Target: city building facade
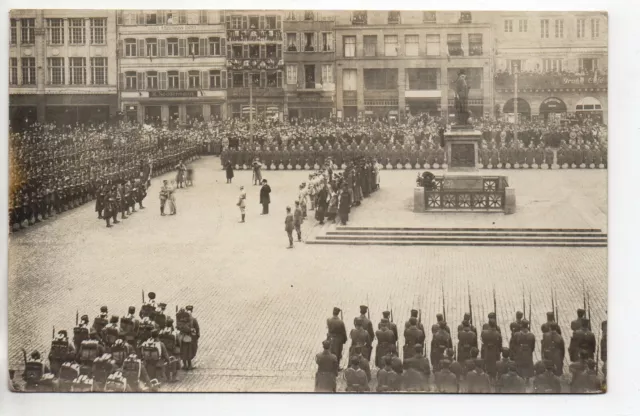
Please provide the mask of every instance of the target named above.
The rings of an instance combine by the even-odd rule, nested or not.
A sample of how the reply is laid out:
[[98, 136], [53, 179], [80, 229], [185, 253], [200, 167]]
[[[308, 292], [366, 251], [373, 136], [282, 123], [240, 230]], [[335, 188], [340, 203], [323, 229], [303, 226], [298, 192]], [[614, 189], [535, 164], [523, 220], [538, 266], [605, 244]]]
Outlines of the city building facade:
[[118, 41], [120, 105], [127, 119], [153, 124], [183, 124], [193, 120], [207, 121], [226, 118], [226, 88], [227, 74], [225, 66], [226, 36], [224, 29], [224, 12], [215, 10], [118, 10]]
[[[496, 38], [495, 74], [496, 104], [495, 108], [496, 116], [512, 120], [515, 109], [525, 119], [561, 120], [571, 116], [592, 118], [606, 122], [607, 114], [608, 20], [606, 12], [501, 12], [493, 15]], [[515, 102], [515, 73], [518, 73], [517, 104]]]
[[453, 114], [454, 93], [452, 87], [460, 71], [465, 71], [470, 88], [469, 108], [475, 117], [489, 116], [493, 100], [492, 51], [492, 26], [489, 22], [475, 23], [472, 12], [396, 11], [354, 11], [350, 12], [336, 12], [335, 30], [336, 44], [336, 97], [338, 117], [352, 118], [365, 116], [402, 118], [410, 114], [426, 113], [447, 117]]
[[328, 118], [335, 116], [335, 53], [334, 30], [335, 13], [328, 11], [291, 11], [285, 11], [283, 28], [284, 36], [284, 49], [283, 56], [285, 67], [285, 114], [289, 119]]
[[284, 64], [282, 56], [283, 32], [283, 11], [237, 10], [224, 10], [225, 26], [227, 37], [226, 55], [227, 83], [227, 113], [229, 117], [240, 118], [249, 118], [252, 110], [254, 116], [283, 119], [285, 104], [284, 83], [283, 78]]
[[9, 111], [12, 128], [19, 129], [36, 122], [64, 125], [74, 125], [78, 123], [98, 123], [107, 121], [117, 113], [116, 13], [112, 10], [95, 10], [32, 9], [28, 10], [11, 10], [10, 15], [9, 83]]

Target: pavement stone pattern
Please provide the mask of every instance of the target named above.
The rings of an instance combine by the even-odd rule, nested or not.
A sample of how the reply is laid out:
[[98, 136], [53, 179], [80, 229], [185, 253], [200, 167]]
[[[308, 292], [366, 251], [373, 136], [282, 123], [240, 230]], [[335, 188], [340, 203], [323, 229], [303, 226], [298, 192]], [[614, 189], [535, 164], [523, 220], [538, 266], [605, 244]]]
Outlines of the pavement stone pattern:
[[[141, 307], [141, 290], [157, 292], [157, 301], [168, 303], [167, 310], [174, 311], [176, 306], [193, 305], [202, 330], [194, 371], [179, 374], [182, 382], [163, 386], [164, 391], [314, 391], [315, 355], [326, 335], [326, 320], [334, 306], [342, 307], [348, 332], [361, 304], [368, 303], [376, 326], [383, 310], [393, 307], [395, 322], [403, 324], [413, 306], [421, 308], [423, 323], [431, 324], [442, 309], [441, 284], [445, 291], [448, 321], [457, 327], [468, 307], [467, 287], [469, 283], [476, 322], [493, 310], [493, 287], [497, 298], [498, 322], [505, 330], [522, 304], [522, 287], [526, 290], [527, 313], [531, 292], [534, 333], [539, 341], [546, 310], [550, 310], [551, 287], [556, 289], [562, 333], [568, 346], [571, 320], [582, 303], [582, 281], [589, 292], [593, 327], [598, 339], [600, 323], [607, 315], [607, 248], [600, 248], [315, 246], [296, 243], [293, 250], [284, 249], [288, 243], [284, 227], [285, 206], [293, 204], [299, 184], [307, 178], [307, 172], [283, 171], [262, 173], [272, 187], [270, 215], [260, 216], [259, 187], [251, 185], [251, 171], [236, 171], [232, 184], [228, 185], [217, 157], [206, 157], [193, 163], [196, 186], [176, 192], [178, 216], [160, 217], [158, 193], [161, 181], [172, 173], [153, 179], [144, 209], [109, 230], [95, 213], [93, 204], [88, 204], [9, 237], [9, 365], [22, 373], [21, 348], [48, 353], [52, 328], [72, 330], [76, 311], [94, 318], [103, 304], [109, 306], [109, 313], [122, 316], [130, 305]], [[517, 193], [518, 210], [515, 215], [491, 214], [413, 214], [411, 204], [416, 171], [381, 171], [381, 189], [352, 211], [350, 226], [501, 227], [601, 228], [606, 233], [607, 199], [606, 170], [572, 170], [568, 171], [505, 171]], [[303, 227], [303, 240], [336, 228], [334, 224], [317, 225], [311, 212]], [[241, 184], [247, 192], [247, 222], [242, 225], [236, 204]]]

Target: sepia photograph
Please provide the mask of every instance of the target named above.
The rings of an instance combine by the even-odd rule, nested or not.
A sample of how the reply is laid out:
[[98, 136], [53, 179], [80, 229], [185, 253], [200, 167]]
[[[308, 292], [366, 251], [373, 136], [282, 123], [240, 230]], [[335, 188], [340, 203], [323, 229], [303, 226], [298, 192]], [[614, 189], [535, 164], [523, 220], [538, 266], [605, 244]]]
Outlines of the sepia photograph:
[[8, 25], [8, 389], [14, 392], [142, 392], [548, 394], [598, 394], [607, 392], [608, 228], [609, 16], [606, 11], [236, 10], [31, 9], [10, 9]]

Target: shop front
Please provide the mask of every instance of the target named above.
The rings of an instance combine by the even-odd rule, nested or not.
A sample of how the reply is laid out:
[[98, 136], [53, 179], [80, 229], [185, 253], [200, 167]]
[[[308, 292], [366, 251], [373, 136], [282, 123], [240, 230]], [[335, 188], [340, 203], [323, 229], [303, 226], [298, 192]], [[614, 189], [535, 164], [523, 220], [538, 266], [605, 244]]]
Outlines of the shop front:
[[576, 105], [576, 116], [580, 119], [588, 119], [602, 123], [603, 121], [603, 108], [601, 102], [597, 99], [593, 97], [586, 97], [578, 101]]
[[[517, 98], [517, 112], [519, 116], [519, 120], [530, 120], [531, 116], [531, 111], [530, 104], [526, 100], [522, 98]], [[516, 111], [516, 102], [515, 97], [507, 101], [504, 105], [503, 109], [503, 113], [507, 116], [507, 119], [511, 121], [514, 119], [514, 115]]]
[[288, 114], [289, 120], [295, 119], [327, 119], [333, 117], [335, 114], [335, 107], [334, 102], [331, 96], [294, 96], [289, 98], [288, 103]]
[[193, 90], [175, 91], [160, 90], [137, 93], [122, 92], [122, 110], [128, 120], [136, 120], [141, 123], [156, 125], [165, 125], [174, 126], [180, 124], [189, 124], [196, 121], [200, 122], [223, 118], [224, 91], [197, 91]]
[[546, 122], [558, 122], [561, 120], [566, 118], [567, 111], [567, 107], [564, 101], [559, 98], [555, 97], [549, 97], [544, 100], [540, 105], [539, 113], [541, 118]]

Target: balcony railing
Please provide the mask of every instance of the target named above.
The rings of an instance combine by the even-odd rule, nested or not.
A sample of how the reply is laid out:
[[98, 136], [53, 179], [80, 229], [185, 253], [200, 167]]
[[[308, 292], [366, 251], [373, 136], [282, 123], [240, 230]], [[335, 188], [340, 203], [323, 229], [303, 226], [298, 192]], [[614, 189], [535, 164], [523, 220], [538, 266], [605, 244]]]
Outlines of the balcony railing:
[[284, 90], [282, 87], [272, 86], [266, 87], [255, 87], [250, 90], [248, 87], [233, 87], [228, 89], [227, 92], [228, 96], [233, 97], [249, 97], [251, 92], [252, 97], [277, 97], [284, 96]]
[[506, 177], [482, 177], [483, 185], [482, 190], [465, 190], [447, 189], [444, 178], [442, 177], [435, 177], [430, 185], [425, 186], [425, 207], [426, 211], [455, 209], [458, 210], [500, 210], [504, 209], [505, 199], [505, 188], [509, 186]]
[[247, 30], [227, 30], [227, 41], [234, 42], [278, 42], [282, 41], [282, 34], [281, 30], [271, 29], [258, 30], [254, 29]]
[[[606, 87], [608, 80], [607, 74], [583, 73], [585, 74], [566, 72], [540, 73], [531, 72], [521, 72], [518, 76], [518, 89], [562, 88], [566, 88], [574, 86], [583, 86]], [[515, 85], [515, 75], [505, 72], [499, 72], [495, 74], [495, 84], [496, 88], [514, 89]]]
[[352, 20], [352, 24], [355, 25], [367, 25], [367, 12], [365, 11], [356, 11], [358, 12], [353, 12]]

